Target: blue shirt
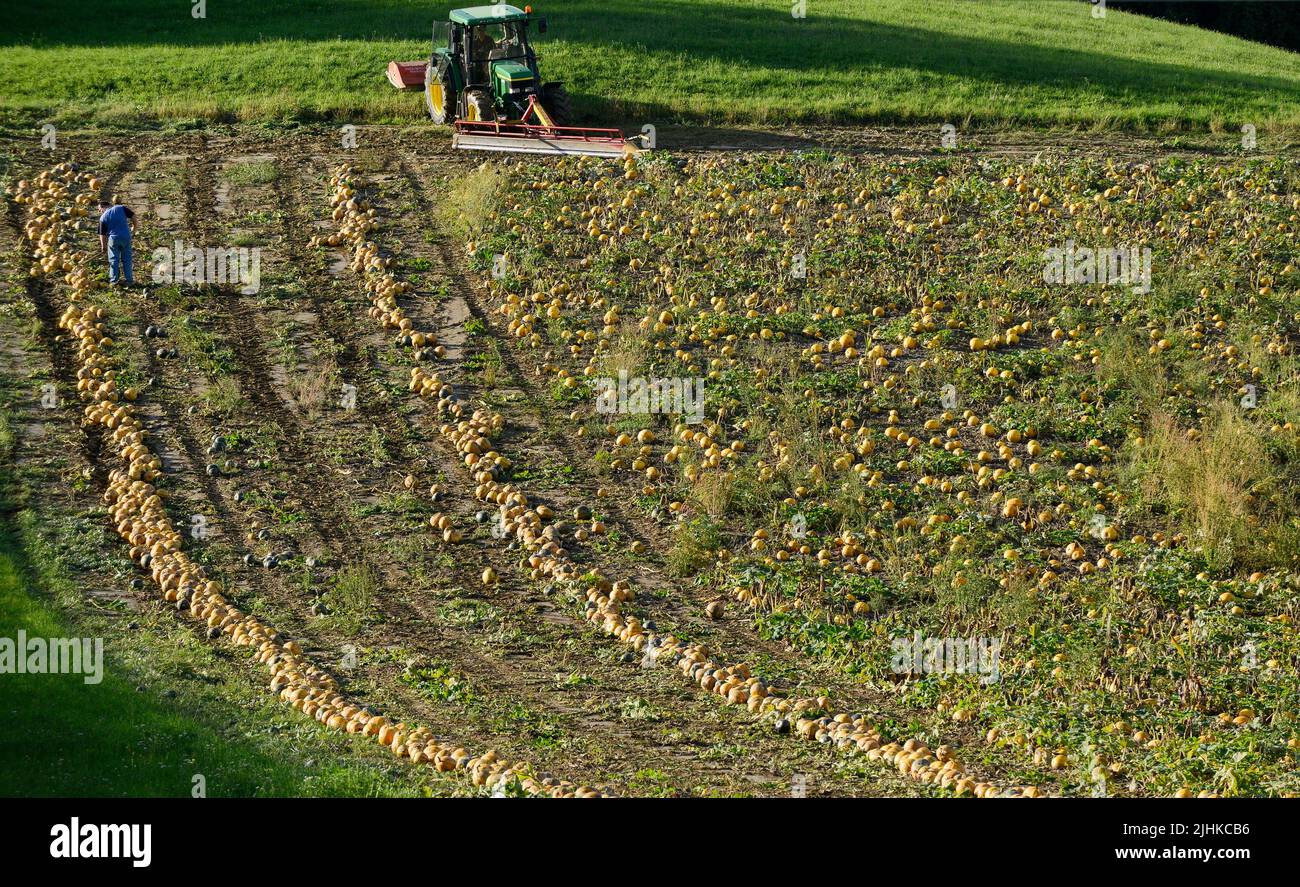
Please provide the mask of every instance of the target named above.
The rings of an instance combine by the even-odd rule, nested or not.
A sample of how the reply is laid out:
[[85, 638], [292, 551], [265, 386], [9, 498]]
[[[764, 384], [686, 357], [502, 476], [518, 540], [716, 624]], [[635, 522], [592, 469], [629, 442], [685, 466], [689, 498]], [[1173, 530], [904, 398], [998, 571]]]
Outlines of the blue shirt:
[[135, 214], [128, 208], [121, 205], [113, 205], [102, 213], [99, 220], [99, 233], [107, 235], [115, 238], [129, 240], [131, 236], [131, 231], [128, 221]]

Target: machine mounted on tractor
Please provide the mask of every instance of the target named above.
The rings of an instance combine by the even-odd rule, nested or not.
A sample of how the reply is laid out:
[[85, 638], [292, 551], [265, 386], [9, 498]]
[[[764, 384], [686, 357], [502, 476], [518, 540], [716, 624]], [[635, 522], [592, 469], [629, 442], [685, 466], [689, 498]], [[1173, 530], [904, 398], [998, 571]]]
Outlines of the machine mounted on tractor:
[[[571, 100], [561, 82], [542, 82], [537, 56], [528, 40], [529, 24], [534, 22], [531, 9], [500, 4], [452, 10], [448, 22], [434, 23], [432, 53], [428, 62], [389, 62], [387, 75], [394, 88], [423, 91], [430, 118], [437, 124], [453, 123], [453, 147], [471, 150], [488, 150], [533, 153], [617, 156], [640, 150], [637, 141], [625, 139], [619, 130], [572, 126]], [[546, 18], [535, 19], [538, 33], [547, 32]]]

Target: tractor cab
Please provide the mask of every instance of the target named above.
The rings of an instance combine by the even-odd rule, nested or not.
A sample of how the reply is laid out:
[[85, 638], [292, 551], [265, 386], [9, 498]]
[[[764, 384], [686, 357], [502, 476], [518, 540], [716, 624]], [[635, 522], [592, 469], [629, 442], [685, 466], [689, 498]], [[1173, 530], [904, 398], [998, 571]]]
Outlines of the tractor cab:
[[[458, 67], [463, 78], [456, 118], [473, 121], [491, 121], [521, 118], [527, 109], [530, 96], [540, 99], [541, 81], [536, 56], [528, 40], [529, 12], [510, 5], [500, 4], [454, 10], [450, 13], [444, 49], [448, 56], [459, 61]], [[545, 19], [538, 20], [539, 31], [545, 31]], [[438, 55], [437, 38], [435, 34], [435, 62]]]
[[513, 94], [518, 94], [540, 81], [535, 54], [529, 44], [527, 31], [528, 14], [512, 6], [499, 5], [455, 10], [450, 15], [450, 32], [448, 45], [463, 58], [467, 77], [466, 89], [485, 88], [492, 96], [496, 107], [506, 106]]

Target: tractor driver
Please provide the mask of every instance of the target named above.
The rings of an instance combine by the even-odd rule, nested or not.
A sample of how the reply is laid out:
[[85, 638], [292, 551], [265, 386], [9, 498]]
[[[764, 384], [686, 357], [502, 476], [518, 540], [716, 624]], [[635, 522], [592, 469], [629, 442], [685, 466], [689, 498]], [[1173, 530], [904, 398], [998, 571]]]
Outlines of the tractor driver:
[[471, 36], [471, 58], [475, 66], [476, 81], [480, 83], [487, 83], [489, 79], [489, 60], [490, 54], [498, 45], [489, 32], [489, 26], [481, 25], [473, 28]]

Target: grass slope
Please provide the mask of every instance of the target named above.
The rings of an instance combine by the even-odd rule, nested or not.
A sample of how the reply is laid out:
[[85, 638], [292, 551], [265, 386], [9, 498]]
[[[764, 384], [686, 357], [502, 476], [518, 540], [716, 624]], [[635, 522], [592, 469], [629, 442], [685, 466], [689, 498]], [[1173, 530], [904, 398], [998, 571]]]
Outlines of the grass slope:
[[[550, 18], [551, 32], [538, 41], [547, 78], [565, 80], [588, 116], [664, 123], [684, 119], [737, 123], [915, 121], [1153, 129], [1254, 125], [1260, 130], [1294, 130], [1300, 120], [1300, 56], [1199, 29], [1112, 11], [1096, 20], [1080, 0], [808, 0], [804, 19], [795, 19], [788, 0], [551, 0], [535, 8]], [[389, 121], [423, 116], [420, 97], [391, 90], [381, 74], [388, 59], [427, 56], [430, 19], [446, 19], [447, 4], [429, 6], [404, 0], [301, 0], [290, 5], [240, 0], [208, 3], [205, 19], [192, 18], [190, 3], [169, 0], [14, 0], [0, 28], [0, 114], [24, 125], [41, 119], [130, 123], [145, 118], [232, 120], [327, 119]]]

